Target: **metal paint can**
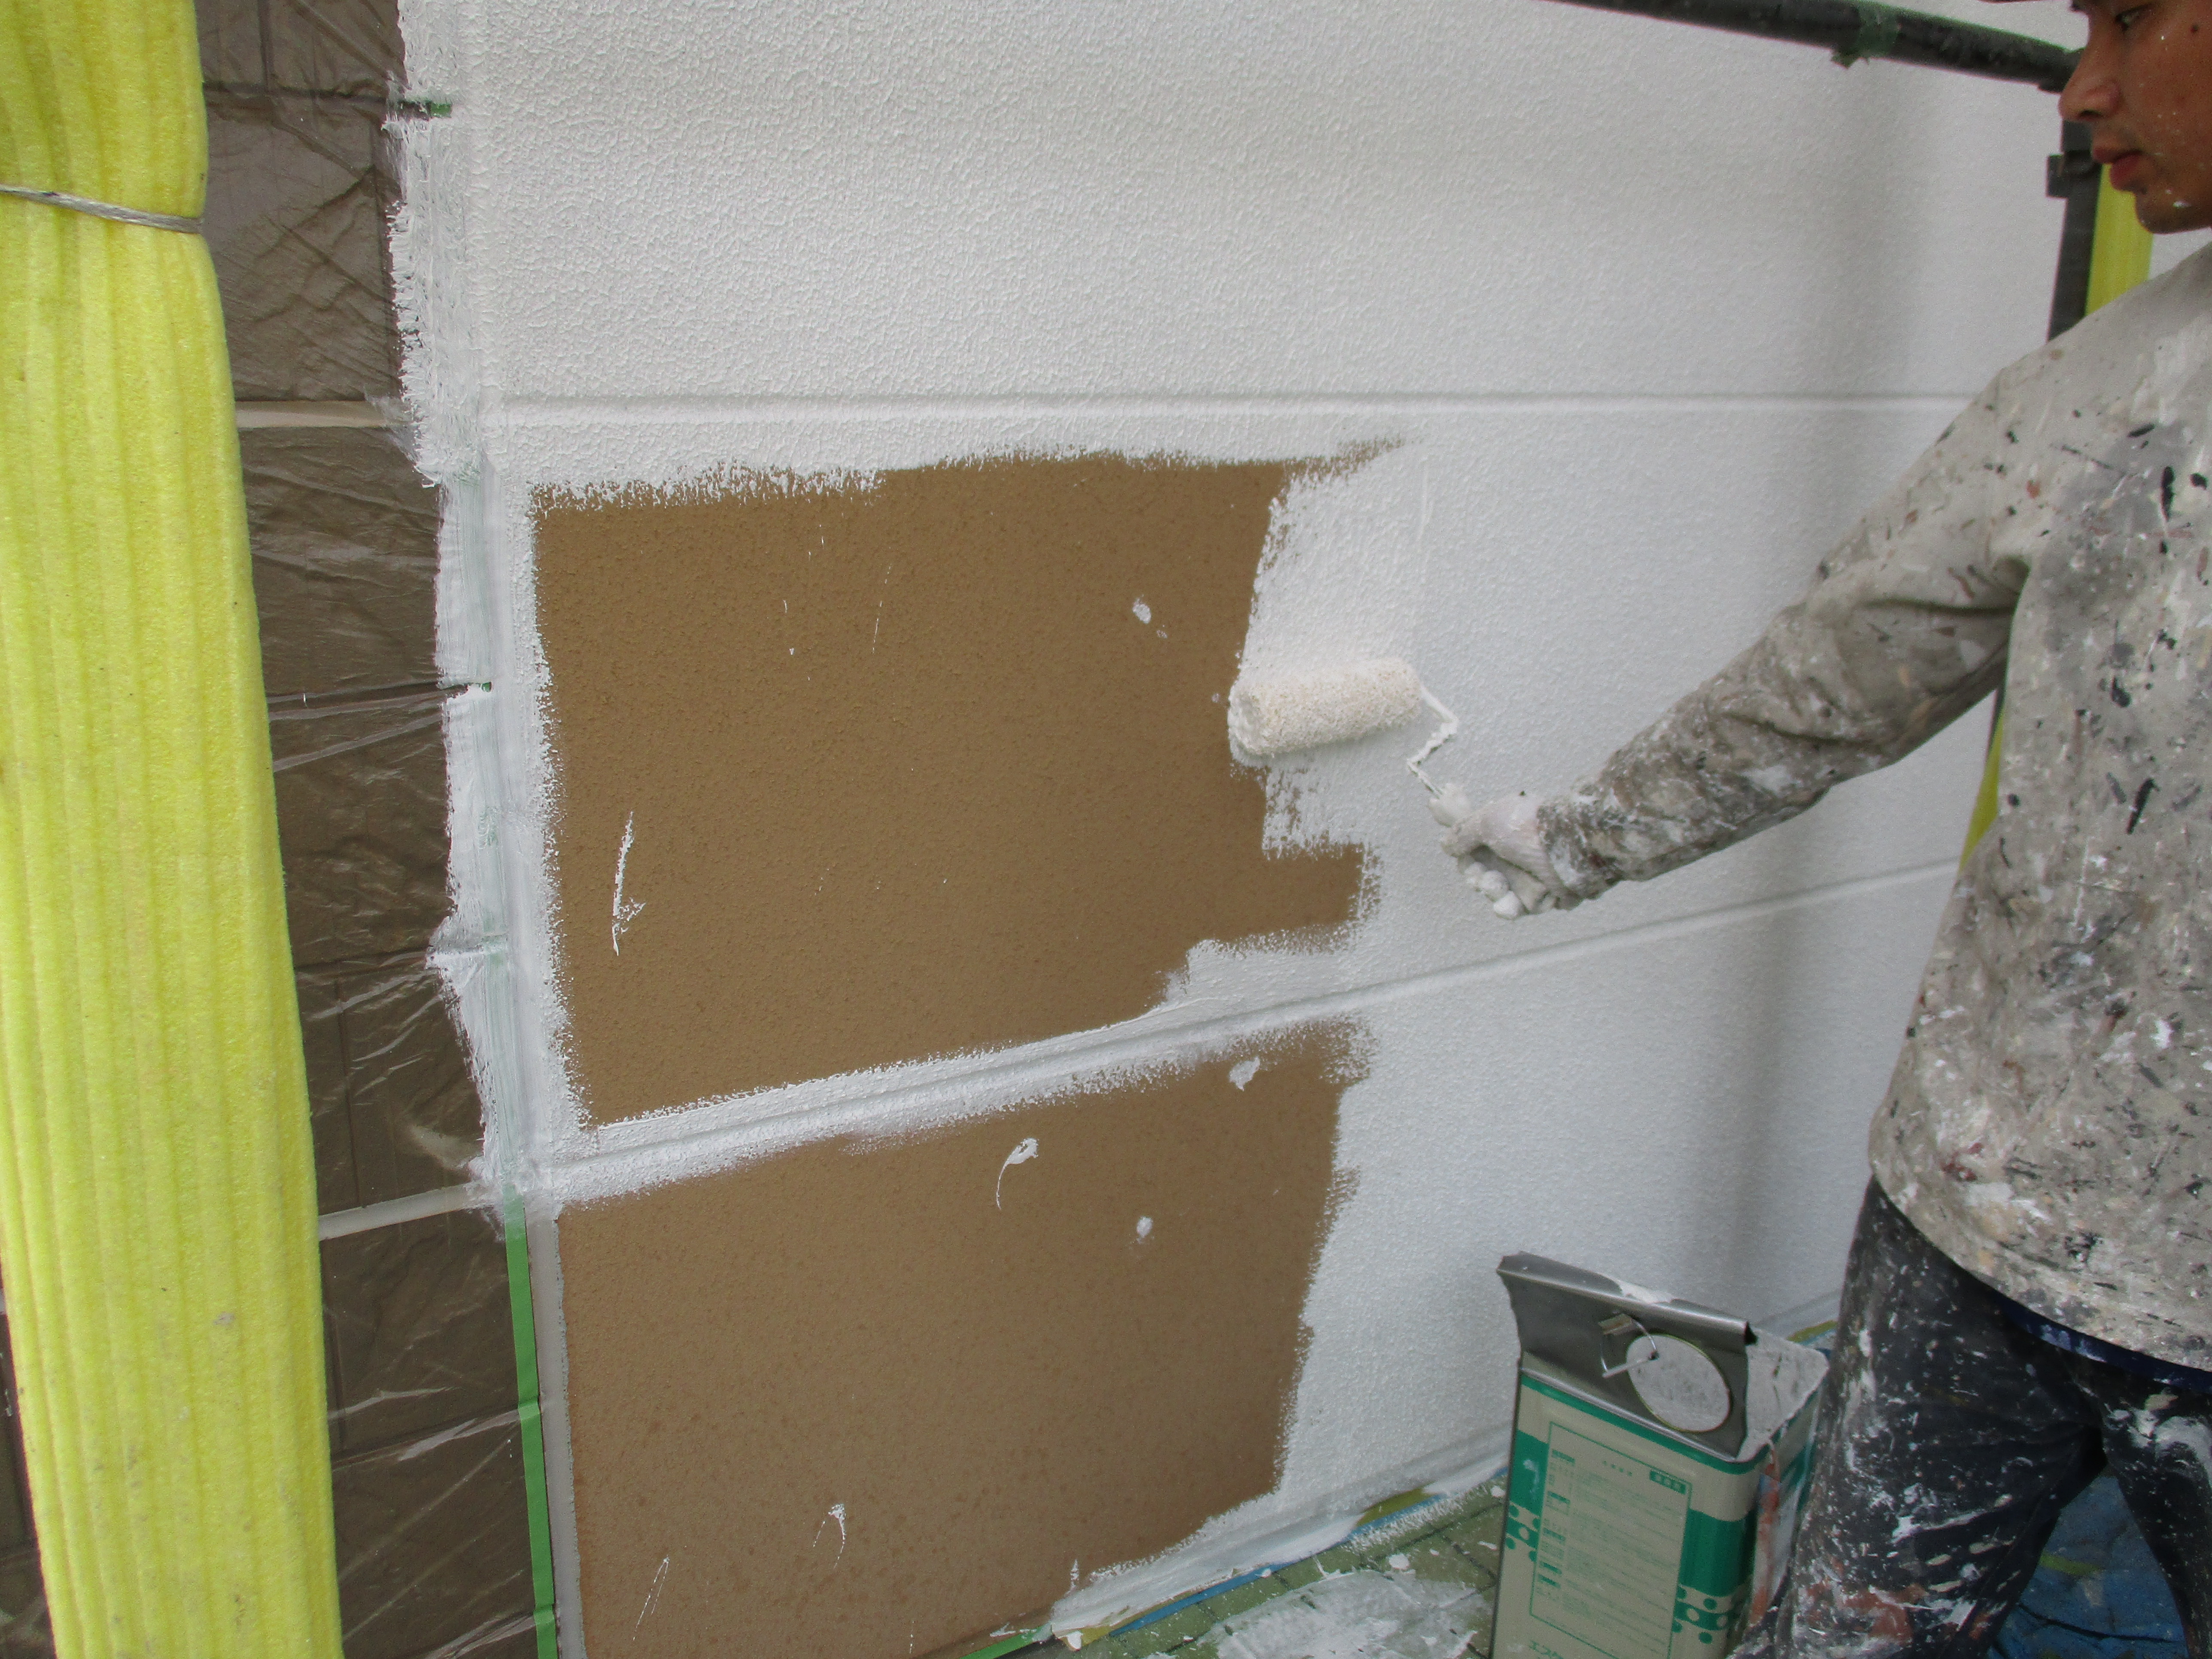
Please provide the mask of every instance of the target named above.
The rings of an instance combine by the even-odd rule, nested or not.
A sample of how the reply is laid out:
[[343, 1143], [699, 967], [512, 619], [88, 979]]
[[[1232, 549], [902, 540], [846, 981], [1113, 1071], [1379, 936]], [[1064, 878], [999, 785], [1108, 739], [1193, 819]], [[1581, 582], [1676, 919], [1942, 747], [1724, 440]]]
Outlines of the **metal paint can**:
[[1498, 1269], [1512, 1299], [1522, 1347], [1492, 1659], [1720, 1659], [1763, 1611], [1778, 1587], [1810, 1466], [1816, 1397], [1827, 1365], [1825, 1356], [1726, 1314], [1538, 1256], [1510, 1255]]

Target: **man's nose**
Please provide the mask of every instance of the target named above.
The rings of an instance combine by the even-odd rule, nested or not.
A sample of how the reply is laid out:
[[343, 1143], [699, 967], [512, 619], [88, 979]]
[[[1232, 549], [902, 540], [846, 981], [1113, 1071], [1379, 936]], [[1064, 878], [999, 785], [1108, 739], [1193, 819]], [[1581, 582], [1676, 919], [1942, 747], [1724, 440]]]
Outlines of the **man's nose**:
[[2100, 32], [2093, 27], [2091, 39], [2059, 97], [2059, 108], [2063, 118], [2070, 121], [2093, 123], [2115, 113], [2120, 103], [2120, 92], [2108, 45], [2098, 38]]

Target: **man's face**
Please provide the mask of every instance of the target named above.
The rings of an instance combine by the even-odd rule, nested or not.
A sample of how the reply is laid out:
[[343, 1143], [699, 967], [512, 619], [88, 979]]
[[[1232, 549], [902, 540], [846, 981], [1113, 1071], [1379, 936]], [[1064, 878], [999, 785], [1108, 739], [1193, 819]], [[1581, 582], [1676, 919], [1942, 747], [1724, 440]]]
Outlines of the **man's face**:
[[2212, 0], [2076, 0], [2089, 23], [2089, 39], [2079, 64], [2060, 98], [2061, 113], [2093, 129], [2095, 160], [2108, 166], [2112, 185], [2135, 196], [2138, 218], [2147, 229], [2160, 233], [2212, 227]]

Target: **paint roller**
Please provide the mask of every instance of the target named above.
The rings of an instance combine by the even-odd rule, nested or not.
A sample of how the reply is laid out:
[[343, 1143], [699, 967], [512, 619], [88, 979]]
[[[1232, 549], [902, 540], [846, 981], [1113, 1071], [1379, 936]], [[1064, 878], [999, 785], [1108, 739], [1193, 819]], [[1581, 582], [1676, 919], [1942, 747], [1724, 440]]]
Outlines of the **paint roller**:
[[1457, 717], [1423, 686], [1413, 665], [1398, 658], [1361, 660], [1299, 674], [1239, 677], [1228, 696], [1228, 724], [1231, 738], [1242, 754], [1259, 761], [1358, 739], [1409, 723], [1425, 704], [1442, 721], [1428, 741], [1406, 764], [1435, 800], [1457, 808], [1457, 817], [1468, 811], [1462, 791], [1440, 786], [1428, 775], [1422, 763], [1459, 731]]
[[[1423, 763], [1460, 730], [1457, 717], [1423, 686], [1413, 667], [1401, 659], [1388, 658], [1358, 661], [1295, 675], [1240, 676], [1228, 696], [1228, 727], [1235, 748], [1248, 758], [1262, 761], [1361, 738], [1413, 721], [1425, 704], [1441, 721], [1426, 743], [1405, 764], [1431, 796], [1431, 814], [1447, 828], [1470, 815], [1474, 809], [1459, 786], [1440, 786], [1426, 772]], [[1559, 901], [1540, 882], [1520, 871], [1469, 860], [1468, 881], [1505, 918], [1553, 908]]]

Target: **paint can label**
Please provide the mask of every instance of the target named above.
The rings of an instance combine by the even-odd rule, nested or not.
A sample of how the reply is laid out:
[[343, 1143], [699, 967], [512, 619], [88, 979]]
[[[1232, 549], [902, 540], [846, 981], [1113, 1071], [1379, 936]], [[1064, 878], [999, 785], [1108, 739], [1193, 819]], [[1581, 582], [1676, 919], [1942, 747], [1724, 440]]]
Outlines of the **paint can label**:
[[1771, 1600], [1780, 1577], [1809, 1468], [1815, 1389], [1808, 1388], [1778, 1431], [1741, 1460], [1729, 1460], [1524, 1367], [1520, 1374], [1492, 1659], [1720, 1659]]

